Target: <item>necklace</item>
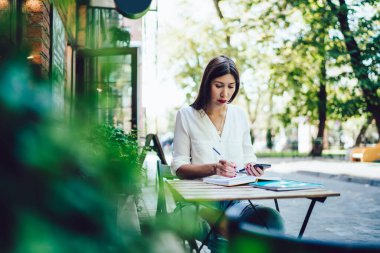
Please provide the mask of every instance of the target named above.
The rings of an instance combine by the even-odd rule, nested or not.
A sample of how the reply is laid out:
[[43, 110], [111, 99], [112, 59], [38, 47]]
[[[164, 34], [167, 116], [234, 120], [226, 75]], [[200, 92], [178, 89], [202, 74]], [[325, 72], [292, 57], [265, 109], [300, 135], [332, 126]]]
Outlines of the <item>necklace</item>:
[[225, 112], [221, 121], [219, 129], [217, 126], [215, 126], [217, 130], [218, 135], [221, 136], [225, 121], [226, 115], [226, 114]]
[[[216, 130], [218, 135], [221, 136], [225, 122], [227, 111], [227, 109], [222, 116], [221, 118], [216, 116], [208, 115]], [[218, 122], [215, 120], [220, 119]]]

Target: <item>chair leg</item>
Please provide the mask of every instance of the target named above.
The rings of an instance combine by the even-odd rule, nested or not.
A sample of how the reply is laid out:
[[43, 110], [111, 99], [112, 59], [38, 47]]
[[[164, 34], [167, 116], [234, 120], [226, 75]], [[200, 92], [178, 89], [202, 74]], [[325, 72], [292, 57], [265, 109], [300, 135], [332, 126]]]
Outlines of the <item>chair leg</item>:
[[192, 251], [195, 250], [195, 252], [199, 252], [198, 246], [195, 239], [188, 239], [187, 241], [190, 247], [190, 253], [194, 252]]

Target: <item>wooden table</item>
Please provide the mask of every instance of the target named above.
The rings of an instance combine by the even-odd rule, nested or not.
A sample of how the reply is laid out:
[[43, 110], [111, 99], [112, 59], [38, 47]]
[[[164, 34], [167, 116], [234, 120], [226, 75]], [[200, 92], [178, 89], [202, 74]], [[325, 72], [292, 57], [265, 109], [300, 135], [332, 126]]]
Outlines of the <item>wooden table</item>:
[[176, 198], [182, 201], [197, 203], [201, 202], [233, 200], [254, 200], [273, 199], [276, 205], [276, 209], [280, 211], [278, 206], [277, 199], [306, 198], [311, 199], [311, 202], [299, 233], [298, 238], [302, 238], [304, 232], [316, 201], [323, 203], [327, 197], [333, 197], [340, 196], [340, 193], [334, 192], [323, 188], [303, 190], [285, 191], [274, 191], [256, 188], [248, 185], [234, 186], [222, 186], [205, 183], [200, 180], [167, 180], [166, 182], [172, 192]]
[[323, 188], [317, 189], [300, 190], [290, 191], [272, 191], [253, 187], [248, 185], [234, 186], [222, 186], [205, 183], [200, 180], [166, 180], [167, 183], [172, 191], [176, 192], [184, 201], [195, 202], [233, 200], [249, 200], [272, 199], [301, 198], [324, 198], [341, 195], [339, 193], [327, 190]]

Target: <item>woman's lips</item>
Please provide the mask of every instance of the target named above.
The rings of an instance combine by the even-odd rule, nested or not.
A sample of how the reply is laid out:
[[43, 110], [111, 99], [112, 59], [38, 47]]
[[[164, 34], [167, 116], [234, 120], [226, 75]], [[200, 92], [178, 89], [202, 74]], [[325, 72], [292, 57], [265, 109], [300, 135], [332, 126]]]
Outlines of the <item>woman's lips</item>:
[[228, 100], [220, 99], [216, 101], [220, 102], [218, 103], [226, 103], [227, 101]]

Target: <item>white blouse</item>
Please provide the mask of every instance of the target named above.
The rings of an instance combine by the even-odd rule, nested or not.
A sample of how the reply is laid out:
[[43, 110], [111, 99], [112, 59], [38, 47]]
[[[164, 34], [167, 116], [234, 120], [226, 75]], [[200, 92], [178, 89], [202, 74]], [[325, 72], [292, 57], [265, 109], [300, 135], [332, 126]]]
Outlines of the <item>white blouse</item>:
[[[222, 159], [235, 162], [238, 169], [243, 168], [248, 162], [256, 162], [257, 159], [255, 155], [250, 136], [250, 130], [247, 115], [240, 107], [234, 105], [228, 104], [222, 135], [218, 135], [217, 130], [206, 113], [202, 110], [197, 111], [190, 106], [181, 109], [177, 112], [173, 146], [173, 158], [171, 164], [171, 170], [174, 176], [178, 168], [185, 164], [204, 164], [215, 163]], [[220, 155], [214, 150], [215, 148], [220, 154]]]

